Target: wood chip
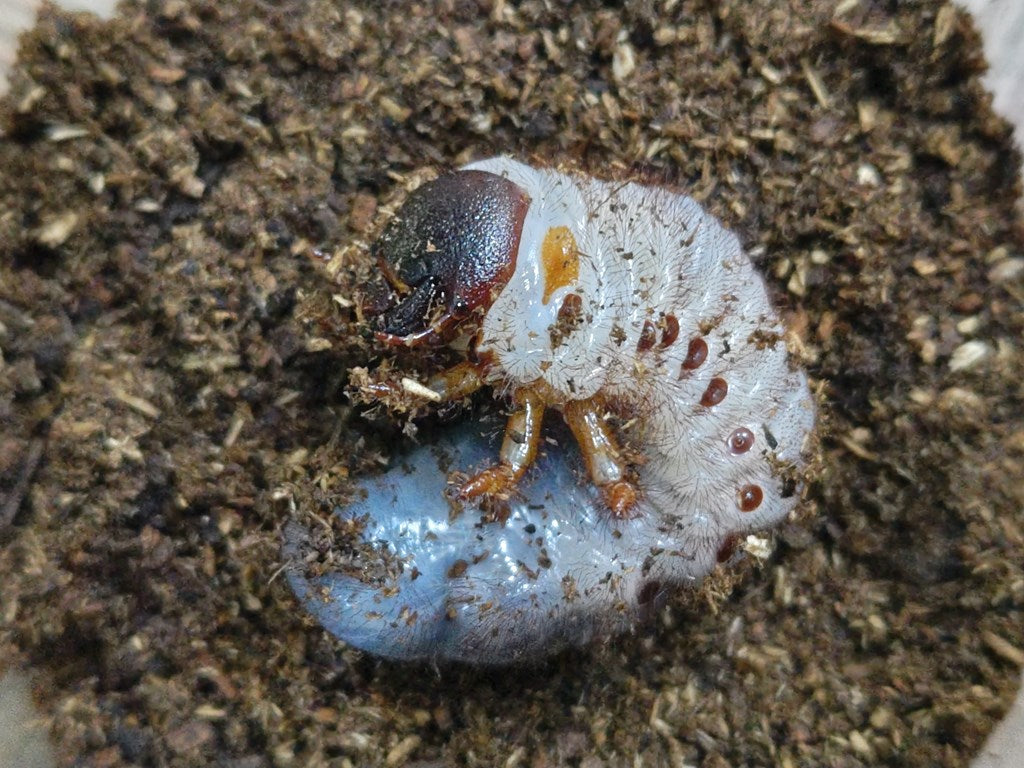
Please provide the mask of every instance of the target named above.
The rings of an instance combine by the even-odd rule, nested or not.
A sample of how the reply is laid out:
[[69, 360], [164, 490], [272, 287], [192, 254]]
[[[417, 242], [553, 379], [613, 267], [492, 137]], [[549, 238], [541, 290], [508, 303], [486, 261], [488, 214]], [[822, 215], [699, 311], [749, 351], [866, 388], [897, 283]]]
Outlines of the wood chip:
[[891, 45], [897, 43], [901, 38], [901, 30], [893, 20], [882, 26], [855, 27], [845, 22], [834, 18], [830, 24], [833, 29], [841, 33], [864, 41], [873, 45]]
[[800, 62], [803, 73], [819, 105], [825, 108], [830, 107], [830, 96], [822, 80], [806, 58], [801, 58]]
[[56, 214], [45, 217], [42, 224], [36, 232], [36, 240], [43, 245], [51, 248], [55, 248], [63, 244], [71, 235], [78, 223], [80, 217], [73, 211], [68, 211]]
[[410, 117], [412, 110], [407, 107], [401, 105], [393, 99], [387, 96], [382, 96], [379, 101], [380, 108], [388, 117], [397, 122], [404, 122]]
[[233, 446], [237, 439], [247, 419], [241, 414], [236, 413], [234, 417], [222, 444], [224, 448], [229, 448]]
[[987, 630], [982, 632], [981, 636], [984, 643], [991, 651], [1001, 658], [1019, 667], [1024, 666], [1024, 650], [1012, 644], [1001, 636]]
[[304, 347], [306, 352], [315, 353], [325, 351], [330, 349], [334, 346], [329, 339], [321, 337], [310, 337], [305, 343]]
[[844, 436], [839, 438], [843, 445], [852, 453], [856, 456], [863, 459], [874, 462], [879, 461], [879, 456], [875, 453], [869, 450], [849, 436]]
[[46, 131], [46, 136], [49, 141], [54, 142], [61, 142], [83, 137], [88, 136], [89, 132], [87, 128], [81, 126], [64, 124], [56, 124], [48, 127]]
[[181, 364], [181, 368], [187, 371], [204, 370], [211, 373], [215, 373], [239, 367], [242, 363], [239, 355], [231, 353], [223, 353], [221, 354], [192, 354], [185, 356]]
[[44, 442], [38, 439], [30, 442], [25, 458], [22, 462], [15, 485], [0, 502], [0, 531], [10, 525], [13, 521], [24, 497], [31, 479], [39, 465], [43, 454]]
[[941, 7], [936, 15], [934, 28], [933, 41], [933, 47], [938, 48], [951, 38], [955, 30], [955, 25], [958, 13], [956, 6], [949, 2]]
[[394, 747], [388, 753], [385, 761], [387, 766], [396, 766], [404, 764], [413, 753], [419, 746], [422, 740], [421, 736], [415, 735], [409, 735], [404, 738]]
[[439, 402], [443, 399], [440, 394], [413, 379], [404, 376], [401, 380], [401, 384], [404, 390], [409, 393], [418, 397], [421, 397], [434, 402]]
[[992, 348], [985, 342], [979, 340], [975, 340], [964, 343], [955, 349], [950, 359], [949, 366], [952, 371], [958, 371], [967, 370], [977, 365], [990, 355]]
[[147, 400], [120, 390], [114, 393], [114, 398], [131, 408], [133, 410], [149, 418], [154, 419], [159, 417], [160, 413], [159, 409]]
[[623, 42], [617, 45], [613, 53], [612, 62], [612, 74], [615, 81], [620, 83], [627, 79], [634, 71], [636, 67], [636, 57], [633, 47], [627, 42]]
[[997, 284], [1006, 283], [1011, 281], [1024, 274], [1024, 258], [1009, 258], [999, 262], [989, 270], [987, 277], [990, 282]]

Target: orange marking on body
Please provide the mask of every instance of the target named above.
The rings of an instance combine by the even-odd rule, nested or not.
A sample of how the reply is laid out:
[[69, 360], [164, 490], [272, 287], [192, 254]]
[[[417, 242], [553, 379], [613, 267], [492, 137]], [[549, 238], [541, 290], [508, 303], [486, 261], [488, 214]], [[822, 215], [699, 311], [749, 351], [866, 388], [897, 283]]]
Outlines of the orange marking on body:
[[576, 241], [568, 227], [561, 226], [548, 229], [541, 247], [541, 260], [544, 276], [543, 303], [547, 304], [551, 296], [557, 289], [575, 282], [579, 276], [579, 255]]

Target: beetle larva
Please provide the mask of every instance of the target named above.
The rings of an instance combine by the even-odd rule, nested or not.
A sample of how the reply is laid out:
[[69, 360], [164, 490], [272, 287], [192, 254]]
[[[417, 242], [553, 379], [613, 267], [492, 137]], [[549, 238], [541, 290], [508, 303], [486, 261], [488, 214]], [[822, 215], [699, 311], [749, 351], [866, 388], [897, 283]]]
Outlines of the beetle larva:
[[[383, 656], [509, 663], [627, 628], [666, 588], [699, 582], [742, 534], [776, 525], [796, 506], [815, 412], [805, 374], [789, 364], [782, 325], [758, 273], [734, 236], [692, 199], [664, 188], [602, 181], [497, 157], [440, 177], [413, 192], [373, 248], [392, 290], [392, 303], [377, 321], [379, 339], [411, 345], [445, 344], [458, 335], [473, 337], [471, 358], [427, 382], [441, 398], [459, 398], [484, 385], [506, 395], [513, 408], [496, 458], [469, 426], [440, 441], [455, 469], [487, 466], [457, 488], [465, 508], [452, 518], [436, 447], [422, 449], [382, 478], [364, 484], [370, 496], [339, 514], [367, 514], [365, 540], [383, 543], [401, 564], [400, 573], [383, 586], [336, 572], [310, 578], [300, 569], [291, 570], [292, 585], [326, 626], [343, 640]], [[538, 461], [544, 411], [560, 410], [580, 450], [561, 444]], [[628, 453], [606, 418], [611, 413], [628, 425]], [[289, 529], [289, 550], [296, 553], [301, 531]], [[488, 501], [502, 498], [500, 515]]]

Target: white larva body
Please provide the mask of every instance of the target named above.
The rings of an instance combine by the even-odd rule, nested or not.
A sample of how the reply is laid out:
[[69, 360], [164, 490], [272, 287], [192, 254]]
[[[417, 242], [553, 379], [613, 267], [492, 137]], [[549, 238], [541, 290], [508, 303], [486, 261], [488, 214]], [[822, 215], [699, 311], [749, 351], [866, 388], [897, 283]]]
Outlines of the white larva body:
[[[772, 526], [794, 507], [796, 496], [782, 497], [782, 481], [774, 477], [777, 461], [799, 463], [804, 441], [814, 422], [814, 410], [803, 372], [790, 369], [781, 325], [762, 281], [735, 236], [690, 198], [662, 188], [607, 182], [529, 166], [501, 156], [465, 167], [505, 176], [526, 190], [532, 199], [521, 240], [515, 273], [486, 315], [479, 350], [496, 354], [503, 376], [520, 385], [542, 378], [567, 399], [584, 399], [600, 392], [612, 400], [636, 405], [640, 416], [637, 439], [646, 461], [639, 469], [639, 485], [652, 506], [686, 526], [692, 537], [714, 553], [727, 533]], [[543, 270], [539, 253], [546, 232], [561, 225], [571, 229], [580, 251], [579, 280], [553, 291], [545, 304]], [[548, 328], [555, 324], [563, 297], [571, 292], [581, 296], [586, 323], [553, 349]], [[667, 347], [637, 351], [646, 321], [657, 325], [667, 314], [677, 318], [680, 336]], [[736, 504], [737, 490], [750, 483], [763, 489], [764, 499], [755, 511], [742, 513]], [[690, 340], [699, 337], [707, 344], [707, 360], [694, 370], [682, 371]], [[710, 382], [718, 377], [729, 385], [724, 400], [711, 408], [699, 404]], [[728, 440], [737, 428], [746, 428], [755, 436], [754, 446], [738, 456], [729, 449]]]
[[[778, 524], [794, 507], [815, 411], [804, 373], [791, 367], [782, 337], [783, 329], [762, 280], [734, 236], [690, 198], [662, 188], [599, 181], [498, 157], [465, 167], [506, 177], [530, 195], [514, 273], [484, 316], [478, 351], [497, 360], [490, 373], [494, 386], [513, 388], [543, 380], [566, 401], [600, 395], [638, 414], [629, 436], [644, 458], [635, 473], [640, 498], [629, 520], [613, 520], [581, 470], [576, 450], [551, 447], [521, 483], [507, 523], [482, 523], [471, 507], [451, 521], [440, 463], [460, 468], [494, 449], [466, 428], [445, 442], [447, 457], [422, 449], [383, 477], [364, 484], [370, 496], [340, 514], [369, 516], [365, 539], [384, 543], [406, 563], [401, 578], [382, 589], [336, 573], [311, 579], [293, 569], [292, 585], [332, 633], [383, 656], [507, 663], [629, 627], [655, 592], [674, 585], [696, 584], [713, 568], [728, 539]], [[578, 275], [552, 290], [540, 252], [546, 234], [563, 226], [571, 232], [579, 252]], [[551, 332], [565, 297], [572, 292], [581, 298], [584, 323], [554, 343]], [[661, 328], [661, 343], [643, 343], [652, 328]], [[299, 530], [289, 532], [289, 551], [298, 552]], [[665, 333], [667, 317], [678, 326], [678, 337]]]

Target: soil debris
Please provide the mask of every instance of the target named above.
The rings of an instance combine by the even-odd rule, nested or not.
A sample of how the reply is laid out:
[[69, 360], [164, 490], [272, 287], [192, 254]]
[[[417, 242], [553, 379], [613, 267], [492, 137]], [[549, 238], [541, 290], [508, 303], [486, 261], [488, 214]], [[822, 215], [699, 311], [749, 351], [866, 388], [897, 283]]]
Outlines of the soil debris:
[[[1024, 354], [1024, 229], [1014, 217], [1020, 159], [980, 83], [982, 47], [966, 16], [942, 2], [868, 3], [670, 0], [619, 5], [496, 0], [407, 3], [222, 0], [128, 0], [110, 22], [48, 9], [23, 42], [10, 93], [0, 104], [0, 460], [0, 653], [41, 670], [41, 697], [64, 765], [581, 765], [965, 766], [1014, 695], [1024, 633]], [[343, 534], [329, 512], [352, 492], [351, 477], [377, 470], [401, 452], [409, 422], [346, 397], [354, 369], [423, 382], [440, 363], [373, 344], [360, 304], [375, 271], [363, 244], [412, 178], [500, 152], [572, 163], [595, 175], [635, 178], [682, 187], [734, 229], [767, 275], [825, 404], [824, 473], [811, 498], [818, 515], [783, 528], [776, 552], [760, 572], [718, 583], [717, 593], [678, 598], [639, 636], [502, 675], [383, 665], [335, 642], [304, 615], [278, 573], [281, 526], [297, 513], [323, 519], [325, 538]], [[425, 405], [416, 438], [426, 441], [445, 419]]]

